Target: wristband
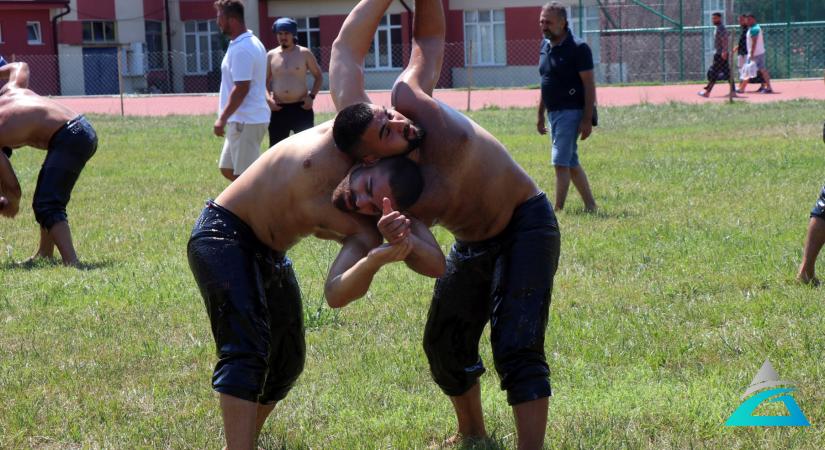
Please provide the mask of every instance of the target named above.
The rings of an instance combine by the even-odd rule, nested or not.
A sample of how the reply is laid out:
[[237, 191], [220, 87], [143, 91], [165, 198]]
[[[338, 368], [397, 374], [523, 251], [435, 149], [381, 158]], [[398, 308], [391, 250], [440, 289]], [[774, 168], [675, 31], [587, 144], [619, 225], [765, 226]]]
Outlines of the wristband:
[[316, 95], [311, 93], [308, 96], [312, 99], [314, 100], [316, 97]]

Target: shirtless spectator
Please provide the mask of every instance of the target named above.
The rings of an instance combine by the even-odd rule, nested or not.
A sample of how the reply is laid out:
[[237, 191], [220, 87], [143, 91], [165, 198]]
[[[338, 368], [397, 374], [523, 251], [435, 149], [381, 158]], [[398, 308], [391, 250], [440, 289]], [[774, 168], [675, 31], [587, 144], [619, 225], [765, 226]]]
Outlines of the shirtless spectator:
[[0, 67], [0, 146], [4, 155], [0, 156], [0, 215], [11, 218], [18, 213], [21, 191], [10, 161], [13, 149], [26, 146], [47, 150], [47, 154], [39, 174], [32, 204], [36, 220], [40, 226], [40, 239], [39, 248], [29, 261], [41, 258], [52, 259], [56, 245], [64, 265], [77, 265], [79, 261], [73, 244], [66, 209], [74, 186], [86, 163], [96, 152], [98, 140], [95, 131], [86, 119], [62, 105], [39, 95], [28, 89], [30, 71], [27, 63], [17, 62]]
[[[322, 85], [323, 79], [322, 72], [314, 55], [308, 48], [297, 45], [297, 24], [292, 18], [278, 18], [273, 25], [273, 31], [277, 36], [279, 46], [267, 52], [267, 78], [268, 102], [272, 111], [269, 126], [269, 143], [270, 147], [289, 136], [290, 132], [298, 133], [314, 126], [313, 102]], [[308, 93], [306, 87], [306, 77], [308, 71], [315, 78], [312, 88]]]

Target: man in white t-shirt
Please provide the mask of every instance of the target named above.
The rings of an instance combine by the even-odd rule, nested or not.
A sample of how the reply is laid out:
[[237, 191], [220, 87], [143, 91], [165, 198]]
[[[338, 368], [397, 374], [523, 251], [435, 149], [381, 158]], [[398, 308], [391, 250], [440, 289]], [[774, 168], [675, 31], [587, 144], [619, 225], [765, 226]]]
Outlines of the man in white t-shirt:
[[[756, 22], [754, 14], [747, 14], [748, 23], [749, 27], [746, 40], [747, 50], [746, 61], [751, 61], [755, 63], [760, 74], [765, 84], [765, 88], [760, 88], [758, 92], [763, 93], [773, 93], [770, 82], [770, 78], [766, 63], [764, 39], [764, 33]], [[737, 92], [743, 93], [748, 83], [748, 79], [743, 79]]]
[[258, 38], [246, 27], [244, 19], [244, 6], [241, 0], [219, 0], [214, 3], [217, 13], [217, 24], [222, 33], [232, 39], [221, 64], [221, 78], [219, 116], [214, 125], [214, 134], [220, 137], [226, 136], [218, 167], [225, 178], [233, 181], [257, 159], [260, 154], [260, 146], [268, 127], [270, 112], [266, 99], [266, 50]]

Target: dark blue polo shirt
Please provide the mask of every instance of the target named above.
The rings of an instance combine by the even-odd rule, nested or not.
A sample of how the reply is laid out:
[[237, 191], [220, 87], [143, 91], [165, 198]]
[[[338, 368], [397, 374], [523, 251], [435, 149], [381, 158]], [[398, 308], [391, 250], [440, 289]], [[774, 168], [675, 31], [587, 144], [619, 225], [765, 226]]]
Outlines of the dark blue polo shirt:
[[556, 46], [552, 46], [549, 39], [544, 39], [541, 48], [539, 67], [539, 71], [542, 77], [541, 86], [542, 98], [546, 109], [552, 111], [566, 109], [584, 109], [584, 88], [579, 72], [593, 70], [592, 54], [588, 45], [582, 40], [576, 39], [568, 28], [567, 36], [563, 42]]

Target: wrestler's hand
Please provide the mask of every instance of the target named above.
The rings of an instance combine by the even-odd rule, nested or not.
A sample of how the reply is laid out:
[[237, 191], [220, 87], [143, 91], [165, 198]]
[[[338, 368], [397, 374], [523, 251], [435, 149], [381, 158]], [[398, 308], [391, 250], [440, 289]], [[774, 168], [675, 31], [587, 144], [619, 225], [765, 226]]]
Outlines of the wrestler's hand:
[[377, 225], [379, 231], [389, 244], [395, 244], [409, 236], [411, 229], [411, 221], [398, 211], [393, 210], [390, 199], [384, 197], [382, 203], [382, 216]]
[[11, 201], [4, 196], [0, 196], [0, 216], [10, 218], [14, 218], [17, 214], [19, 210], [19, 203]]
[[368, 254], [368, 258], [375, 260], [378, 264], [383, 265], [395, 262], [404, 261], [410, 254], [413, 248], [412, 244], [409, 239], [404, 239], [396, 244], [383, 244], [371, 250]]
[[219, 137], [223, 137], [225, 133], [225, 131], [226, 121], [220, 118], [218, 118], [215, 122], [213, 127], [213, 131], [215, 135]]

